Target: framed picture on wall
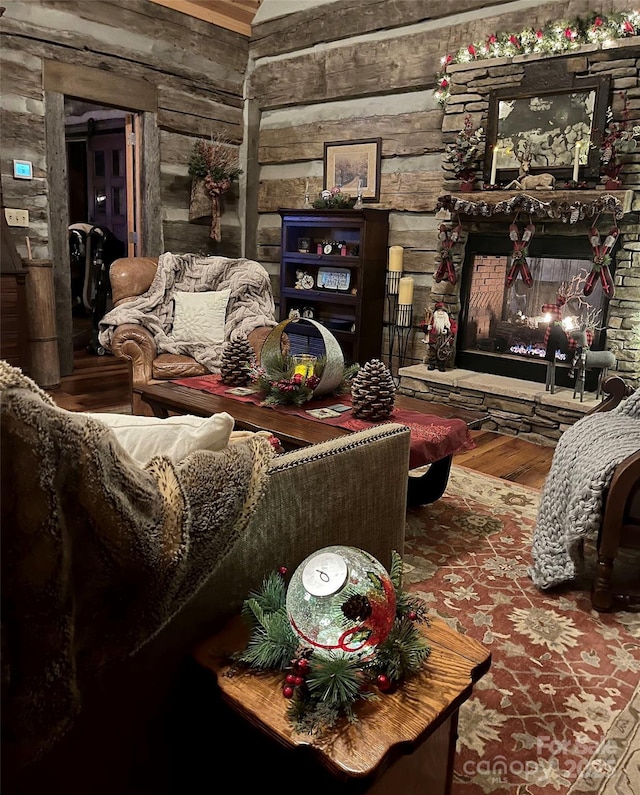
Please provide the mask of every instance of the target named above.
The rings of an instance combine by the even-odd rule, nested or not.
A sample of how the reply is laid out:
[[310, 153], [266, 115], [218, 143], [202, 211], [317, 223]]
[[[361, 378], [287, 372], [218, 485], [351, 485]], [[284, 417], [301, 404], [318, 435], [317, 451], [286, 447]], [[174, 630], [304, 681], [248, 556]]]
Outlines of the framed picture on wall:
[[324, 143], [324, 167], [323, 188], [329, 190], [336, 186], [353, 196], [357, 196], [360, 188], [363, 202], [378, 202], [380, 195], [380, 175], [382, 139], [378, 138]]

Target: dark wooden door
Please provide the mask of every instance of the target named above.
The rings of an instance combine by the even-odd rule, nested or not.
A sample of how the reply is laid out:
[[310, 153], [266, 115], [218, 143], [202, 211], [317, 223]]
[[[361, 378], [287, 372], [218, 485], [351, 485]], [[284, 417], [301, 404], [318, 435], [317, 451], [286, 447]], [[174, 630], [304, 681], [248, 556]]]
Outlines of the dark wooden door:
[[89, 219], [90, 223], [108, 228], [123, 244], [127, 244], [127, 197], [126, 182], [125, 133], [123, 128], [122, 132], [93, 135], [88, 142], [88, 169]]

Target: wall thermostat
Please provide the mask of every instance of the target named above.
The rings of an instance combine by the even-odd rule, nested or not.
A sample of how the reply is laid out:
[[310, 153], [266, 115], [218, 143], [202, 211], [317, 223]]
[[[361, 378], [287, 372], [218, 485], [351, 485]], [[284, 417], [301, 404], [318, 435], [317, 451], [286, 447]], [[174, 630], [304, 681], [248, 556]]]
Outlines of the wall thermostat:
[[17, 179], [27, 179], [29, 180], [33, 178], [33, 166], [31, 161], [17, 160], [13, 159], [13, 176]]

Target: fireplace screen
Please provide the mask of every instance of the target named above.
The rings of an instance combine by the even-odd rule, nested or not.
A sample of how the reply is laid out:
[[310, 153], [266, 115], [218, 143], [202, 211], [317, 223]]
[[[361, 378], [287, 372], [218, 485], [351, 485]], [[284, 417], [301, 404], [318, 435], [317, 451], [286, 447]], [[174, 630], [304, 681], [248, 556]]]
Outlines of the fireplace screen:
[[[599, 284], [588, 298], [583, 292], [585, 280], [592, 267], [591, 258], [578, 256], [530, 256], [527, 261], [533, 280], [532, 286], [528, 288], [520, 276], [508, 287], [505, 280], [512, 259], [506, 254], [468, 254], [463, 291], [464, 309], [457, 343], [458, 365], [479, 371], [507, 374], [531, 380], [540, 380], [540, 374], [534, 375], [519, 367], [518, 362], [545, 361], [546, 351], [545, 339], [559, 296], [564, 296], [567, 302], [558, 309], [568, 343], [555, 351], [556, 361], [570, 364], [573, 353], [569, 347], [572, 330], [589, 328], [593, 333], [592, 349], [603, 348], [607, 301]], [[508, 360], [497, 368], [485, 360], [498, 358]]]

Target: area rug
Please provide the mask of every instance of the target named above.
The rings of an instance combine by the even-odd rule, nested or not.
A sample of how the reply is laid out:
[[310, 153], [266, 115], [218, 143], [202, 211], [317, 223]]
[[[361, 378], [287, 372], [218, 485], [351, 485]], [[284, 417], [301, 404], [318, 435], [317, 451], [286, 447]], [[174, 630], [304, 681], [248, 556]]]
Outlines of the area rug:
[[482, 642], [492, 653], [491, 671], [476, 683], [472, 697], [461, 708], [453, 787], [453, 795], [475, 795], [502, 792], [536, 795], [555, 793], [640, 793], [640, 613], [625, 611], [602, 615], [591, 609], [590, 586], [595, 554], [591, 543], [585, 549], [585, 571], [577, 581], [552, 592], [539, 592], [526, 575], [540, 492], [454, 465], [444, 497], [432, 504], [408, 511], [405, 553], [405, 585], [426, 600], [432, 614], [442, 617], [451, 627]]

